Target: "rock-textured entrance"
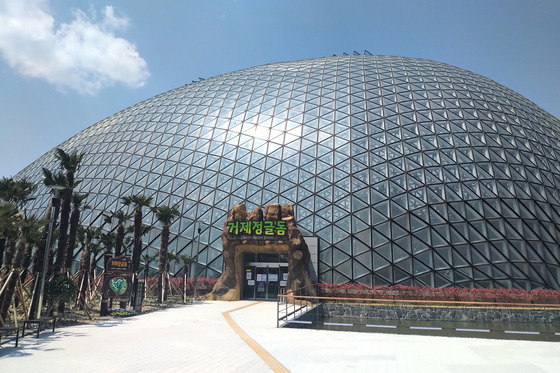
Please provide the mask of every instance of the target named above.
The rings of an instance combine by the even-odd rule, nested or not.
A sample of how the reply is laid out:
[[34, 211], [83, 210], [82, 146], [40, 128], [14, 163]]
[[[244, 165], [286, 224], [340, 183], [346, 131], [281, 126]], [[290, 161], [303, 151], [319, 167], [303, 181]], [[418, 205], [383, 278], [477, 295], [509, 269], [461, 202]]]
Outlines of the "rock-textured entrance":
[[[312, 285], [308, 271], [308, 265], [310, 258], [309, 250], [296, 224], [292, 205], [285, 205], [275, 204], [266, 206], [264, 213], [260, 207], [255, 208], [252, 212], [247, 213], [245, 204], [235, 206], [230, 212], [222, 231], [224, 266], [224, 271], [210, 294], [206, 295], [206, 299], [217, 299], [231, 301], [240, 299], [243, 277], [243, 253], [250, 252], [288, 252], [288, 277], [286, 287], [287, 292], [306, 286]], [[260, 232], [256, 235], [243, 231], [247, 234], [232, 234], [233, 227], [261, 226], [260, 222], [264, 223]], [[263, 234], [265, 225], [269, 222], [275, 222], [276, 231], [269, 236]]]

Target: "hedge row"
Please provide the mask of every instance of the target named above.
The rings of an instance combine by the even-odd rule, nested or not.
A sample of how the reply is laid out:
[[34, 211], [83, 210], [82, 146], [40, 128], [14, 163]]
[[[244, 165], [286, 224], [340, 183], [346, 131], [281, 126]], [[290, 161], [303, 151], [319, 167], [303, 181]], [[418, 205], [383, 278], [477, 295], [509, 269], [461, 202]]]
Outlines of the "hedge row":
[[392, 285], [394, 286], [377, 286], [373, 287], [363, 284], [322, 284], [318, 284], [319, 290], [319, 294], [326, 297], [349, 298], [383, 299], [421, 300], [444, 301], [464, 301], [479, 302], [553, 304], [560, 304], [560, 291], [540, 289], [531, 291], [518, 289], [489, 289], [475, 288], [471, 289], [446, 287], [440, 288]]

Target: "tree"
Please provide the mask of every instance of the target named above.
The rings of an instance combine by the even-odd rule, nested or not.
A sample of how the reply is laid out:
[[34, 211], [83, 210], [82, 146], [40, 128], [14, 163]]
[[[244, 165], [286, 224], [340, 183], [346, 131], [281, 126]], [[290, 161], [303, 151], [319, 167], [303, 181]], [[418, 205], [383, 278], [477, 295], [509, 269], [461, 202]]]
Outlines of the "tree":
[[32, 199], [30, 196], [37, 189], [37, 185], [26, 179], [17, 180], [10, 178], [3, 177], [0, 181], [0, 199], [1, 199], [7, 202], [12, 202], [16, 204], [19, 209], [23, 210], [26, 203]]
[[[27, 202], [32, 199], [30, 196], [36, 189], [37, 185], [27, 180], [28, 179], [16, 180], [4, 177], [0, 180], [0, 200], [13, 203], [22, 211]], [[2, 231], [0, 234], [5, 237], [0, 237], [0, 267], [3, 261], [3, 258], [8, 232]]]
[[[38, 250], [36, 251], [33, 263], [33, 273], [36, 274], [42, 272], [44, 252], [46, 245], [49, 228], [45, 227], [43, 230], [42, 237]], [[54, 173], [43, 167], [43, 182], [47, 187], [58, 186], [66, 186], [66, 177], [61, 173]], [[51, 219], [52, 213], [52, 208], [55, 208], [52, 225], [56, 225], [60, 209], [60, 203], [53, 204], [53, 202], [59, 202], [59, 198], [55, 199], [53, 198], [47, 208], [45, 215], [45, 219]]]
[[99, 260], [103, 257], [98, 255], [104, 251], [100, 241], [102, 233], [100, 230], [97, 236], [97, 240], [94, 244], [90, 245], [90, 250], [92, 257], [90, 261], [89, 276], [90, 289], [93, 285], [93, 283], [97, 276], [96, 270], [98, 265]]
[[101, 233], [99, 241], [103, 248], [104, 254], [104, 269], [106, 269], [109, 260], [112, 256], [113, 252], [113, 248], [115, 247], [116, 238], [116, 234], [115, 234], [111, 232], [107, 233]]
[[164, 206], [154, 207], [152, 210], [156, 216], [157, 219], [162, 225], [161, 241], [159, 255], [158, 282], [158, 300], [161, 304], [167, 299], [168, 279], [168, 251], [170, 231], [170, 227], [172, 223], [179, 214], [178, 205], [172, 206], [174, 207]]
[[65, 169], [65, 185], [66, 187], [63, 192], [61, 204], [60, 218], [59, 233], [55, 270], [56, 273], [62, 273], [66, 271], [65, 265], [67, 254], [67, 250], [68, 231], [71, 209], [73, 190], [77, 184], [75, 180], [75, 175], [85, 154], [80, 154], [75, 150], [69, 153], [67, 153], [60, 148], [55, 148], [55, 156], [59, 162], [61, 169]]
[[[35, 277], [32, 296], [32, 300], [30, 306], [29, 315], [36, 315], [38, 309], [42, 306], [38, 304], [41, 297], [39, 286], [40, 280], [39, 274], [43, 271], [43, 267], [48, 273], [52, 271], [51, 260], [51, 252], [45, 253], [46, 248], [49, 235], [49, 231], [52, 225], [53, 234], [49, 243], [49, 250], [54, 237], [56, 236], [54, 228], [60, 211], [60, 206], [58, 194], [56, 198], [52, 198], [50, 203], [47, 208], [45, 214], [45, 219], [49, 220], [49, 224], [43, 228], [42, 235], [38, 248], [35, 252], [33, 257], [32, 274]], [[43, 167], [43, 182], [47, 187], [58, 186], [65, 186], [66, 180], [65, 176], [61, 173], [54, 173]], [[43, 266], [44, 262], [46, 256], [48, 262]]]
[[183, 302], [187, 302], [187, 289], [188, 273], [188, 269], [190, 265], [194, 262], [194, 258], [192, 256], [186, 255], [178, 255], [178, 259], [182, 262], [183, 266], [183, 286], [182, 290], [183, 294]]
[[117, 257], [123, 255], [123, 250], [125, 235], [126, 231], [124, 225], [133, 215], [120, 210], [121, 211], [113, 212], [105, 216], [105, 221], [110, 224], [112, 220], [117, 220], [117, 228], [115, 246], [115, 256]]
[[[22, 214], [18, 212], [16, 215], [12, 215], [11, 222], [18, 222], [17, 232], [12, 232], [15, 239], [11, 242], [15, 244], [13, 255], [9, 256], [10, 262], [6, 264], [6, 270], [4, 284], [4, 289], [0, 296], [0, 326], [3, 326], [3, 323], [6, 318], [13, 297], [15, 293], [20, 276], [24, 269], [25, 258], [31, 256], [32, 247], [38, 243], [40, 239], [40, 228], [48, 223], [47, 221], [34, 218], [25, 218], [21, 220], [15, 217]], [[0, 211], [4, 210], [2, 207]]]
[[0, 202], [0, 239], [3, 239], [6, 250], [6, 255], [4, 259], [5, 263], [5, 267], [2, 266], [0, 261], [0, 267], [3, 269], [0, 272], [0, 279], [6, 275], [8, 270], [8, 267], [12, 265], [13, 257], [12, 240], [8, 239], [15, 236], [23, 219], [24, 218], [14, 202]]
[[0, 326], [4, 326], [4, 322], [6, 318], [17, 284], [17, 280], [19, 279], [20, 271], [23, 269], [24, 251], [22, 247], [18, 244], [13, 256], [10, 256], [11, 262], [6, 264], [6, 271], [5, 276], [6, 278], [3, 282], [4, 291], [0, 295]]
[[[80, 208], [86, 198], [87, 200], [89, 193], [82, 194], [74, 193], [72, 199], [73, 207], [72, 212], [70, 218], [70, 224], [68, 237], [66, 249], [66, 254], [65, 263], [64, 267], [70, 269], [72, 264], [73, 256], [76, 245], [77, 232], [79, 225], [80, 215], [81, 213]], [[83, 209], [90, 208], [86, 204]]]
[[138, 279], [137, 279], [140, 262], [140, 258], [142, 251], [142, 225], [143, 218], [142, 211], [144, 207], [149, 207], [153, 198], [140, 194], [135, 194], [137, 195], [126, 196], [122, 198], [122, 203], [126, 206], [134, 206], [134, 234], [132, 260], [133, 280], [133, 288], [132, 290], [133, 296], [131, 300], [131, 304], [134, 308], [136, 304], [136, 296], [138, 284]]
[[21, 223], [23, 216], [20, 211], [17, 207], [15, 203], [11, 202], [0, 202], [0, 238], [6, 238], [6, 232], [12, 233], [16, 231]]
[[144, 276], [145, 284], [147, 284], [147, 279], [149, 275], [150, 265], [150, 264], [158, 258], [158, 254], [151, 255], [145, 254], [142, 256], [142, 260], [144, 263]]
[[87, 294], [87, 290], [89, 286], [91, 252], [97, 250], [98, 243], [95, 242], [98, 238], [101, 232], [101, 228], [86, 228], [80, 225], [77, 232], [77, 240], [81, 243], [82, 251], [78, 274], [79, 284], [78, 289], [79, 287], [76, 303], [79, 309], [84, 309], [86, 304]]

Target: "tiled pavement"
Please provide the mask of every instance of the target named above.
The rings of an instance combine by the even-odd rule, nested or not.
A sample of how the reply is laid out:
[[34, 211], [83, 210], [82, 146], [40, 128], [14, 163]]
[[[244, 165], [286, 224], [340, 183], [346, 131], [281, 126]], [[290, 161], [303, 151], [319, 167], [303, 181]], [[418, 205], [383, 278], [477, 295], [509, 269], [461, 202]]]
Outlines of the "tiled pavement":
[[560, 372], [560, 342], [544, 342], [399, 335], [276, 328], [276, 302], [233, 302], [203, 302], [124, 319], [117, 319], [96, 324], [61, 328], [54, 333], [43, 331], [39, 340], [30, 335], [20, 340], [20, 346], [16, 349], [10, 341], [3, 342], [0, 348], [0, 372], [204, 372], [271, 372], [272, 368], [234, 330], [222, 313], [246, 306], [229, 314], [237, 326], [291, 372], [456, 372], [460, 373], [475, 372], [509, 373], [524, 372]]

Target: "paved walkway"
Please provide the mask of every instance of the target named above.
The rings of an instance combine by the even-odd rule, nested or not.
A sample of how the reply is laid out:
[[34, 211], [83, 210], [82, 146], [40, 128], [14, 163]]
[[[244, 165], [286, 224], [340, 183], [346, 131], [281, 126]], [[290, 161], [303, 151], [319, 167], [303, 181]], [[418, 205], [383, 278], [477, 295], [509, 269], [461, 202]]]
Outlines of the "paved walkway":
[[30, 335], [20, 340], [20, 346], [14, 349], [12, 341], [5, 341], [0, 348], [0, 372], [191, 372], [266, 372], [286, 370], [292, 372], [454, 372], [462, 373], [481, 372], [504, 373], [529, 372], [560, 372], [560, 342], [543, 342], [419, 336], [276, 328], [276, 302], [262, 302], [240, 301], [236, 302], [202, 302], [129, 318], [112, 320], [96, 324], [61, 328], [55, 332], [43, 331], [39, 339]]

